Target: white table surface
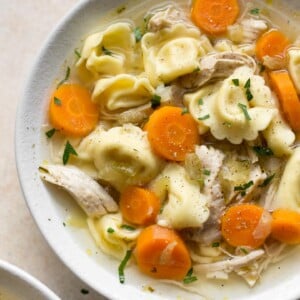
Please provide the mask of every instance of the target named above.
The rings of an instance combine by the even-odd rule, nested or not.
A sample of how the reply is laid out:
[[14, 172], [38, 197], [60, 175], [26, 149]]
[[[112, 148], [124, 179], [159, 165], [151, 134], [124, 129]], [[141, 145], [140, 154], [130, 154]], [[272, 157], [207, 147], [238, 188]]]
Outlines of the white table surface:
[[[17, 176], [14, 153], [14, 127], [16, 110], [21, 99], [27, 76], [38, 52], [50, 31], [66, 13], [71, 8], [76, 4], [79, 0], [0, 0], [0, 101], [1, 105], [0, 114], [0, 136], [1, 140], [0, 147], [0, 258], [18, 266], [37, 278], [45, 284], [64, 300], [103, 300], [104, 298], [88, 287], [69, 271], [57, 257], [42, 236], [33, 220], [25, 203], [20, 187]], [[87, 289], [90, 293], [84, 296], [80, 289]]]

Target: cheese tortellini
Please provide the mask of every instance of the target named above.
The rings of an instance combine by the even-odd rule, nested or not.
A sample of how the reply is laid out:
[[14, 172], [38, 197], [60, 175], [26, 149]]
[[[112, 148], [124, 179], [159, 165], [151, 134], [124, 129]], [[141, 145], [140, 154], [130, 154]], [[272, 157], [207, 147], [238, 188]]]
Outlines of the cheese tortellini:
[[[193, 94], [186, 95], [185, 99], [189, 104], [189, 108], [194, 117], [199, 120], [201, 131], [205, 128], [209, 128], [214, 137], [220, 140], [227, 138], [232, 144], [239, 144], [244, 140], [253, 140], [257, 138], [259, 132], [267, 128], [276, 112], [275, 108], [264, 107], [262, 104], [271, 101], [270, 91], [264, 84], [260, 77], [253, 75], [253, 71], [247, 67], [240, 67], [233, 74], [221, 83], [201, 90]], [[251, 93], [253, 98], [249, 102], [247, 93]], [[198, 102], [201, 98], [201, 103]]]
[[97, 81], [92, 96], [93, 100], [99, 104], [101, 113], [104, 116], [108, 118], [117, 118], [119, 113], [129, 109], [137, 107], [150, 102], [151, 98], [154, 93], [154, 89], [151, 85], [148, 79], [144, 77], [138, 77], [131, 75], [125, 74], [121, 74], [114, 77], [106, 78], [101, 79]]
[[293, 82], [296, 88], [298, 93], [300, 93], [300, 48], [293, 48], [288, 51], [289, 62], [289, 66], [288, 64], [290, 74], [293, 80]]
[[278, 191], [272, 206], [273, 209], [281, 208], [294, 210], [300, 213], [300, 146], [294, 150], [294, 151], [287, 163], [279, 185]]
[[128, 230], [122, 227], [123, 223], [121, 213], [117, 213], [115, 214], [108, 214], [100, 218], [88, 218], [88, 223], [89, 229], [98, 247], [105, 253], [114, 257], [118, 259], [122, 259], [125, 255], [127, 250], [131, 249], [134, 245], [139, 234], [140, 234], [141, 230], [137, 228], [134, 230]]
[[157, 86], [162, 83], [168, 83], [182, 75], [188, 74], [199, 68], [199, 61], [200, 57], [206, 54], [211, 46], [207, 39], [208, 38], [201, 37], [199, 30], [187, 27], [183, 24], [176, 24], [170, 28], [165, 28], [155, 33], [149, 32], [145, 34], [142, 40], [142, 49], [143, 53], [145, 70], [148, 77], [153, 86]]
[[158, 195], [162, 202], [167, 201], [159, 218], [159, 223], [165, 226], [169, 226], [173, 228], [179, 229], [191, 227], [201, 227], [208, 218], [209, 216], [208, 202], [208, 197], [201, 193], [200, 190], [199, 182], [190, 179], [185, 169], [181, 166], [174, 163], [169, 163], [160, 175], [150, 184], [150, 188]]
[[147, 133], [138, 127], [130, 124], [125, 124], [125, 125], [112, 128], [106, 131], [99, 131], [99, 135], [95, 136], [94, 137], [89, 146], [90, 154], [93, 160], [98, 173], [97, 174], [98, 178], [106, 181], [120, 191], [125, 187], [129, 185], [142, 185], [147, 183], [153, 179], [160, 171], [162, 167], [162, 160], [153, 153], [147, 138]]
[[87, 81], [94, 80], [104, 75], [114, 75], [124, 73], [132, 64], [134, 60], [134, 56], [135, 38], [133, 32], [133, 26], [129, 23], [121, 22], [109, 26], [105, 31], [96, 33], [91, 35], [86, 39], [81, 53], [81, 57], [77, 63], [77, 67], [79, 75], [83, 80]]

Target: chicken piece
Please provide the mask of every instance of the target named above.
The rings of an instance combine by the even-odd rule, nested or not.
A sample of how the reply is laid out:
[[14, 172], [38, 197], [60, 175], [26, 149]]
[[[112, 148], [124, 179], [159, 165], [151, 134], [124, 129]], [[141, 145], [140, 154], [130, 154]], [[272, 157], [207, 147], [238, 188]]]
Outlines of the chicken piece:
[[249, 66], [254, 72], [256, 68], [256, 64], [253, 58], [245, 54], [238, 53], [232, 52], [224, 52], [220, 53], [216, 53], [204, 56], [200, 62], [200, 70], [181, 77], [176, 81], [178, 85], [186, 89], [191, 90], [196, 89], [206, 84], [211, 81], [221, 80], [230, 76], [234, 71], [236, 69], [242, 66]]
[[189, 19], [185, 13], [181, 10], [180, 10], [173, 6], [171, 6], [167, 9], [162, 11], [159, 11], [152, 16], [148, 23], [148, 25], [147, 29], [152, 32], [156, 32], [166, 28], [169, 28], [174, 25], [180, 23], [180, 24], [185, 23], [186, 26], [190, 28], [195, 28], [193, 29], [199, 30], [199, 28], [194, 25]]
[[89, 217], [98, 217], [110, 212], [114, 212], [118, 211], [118, 205], [103, 187], [90, 177], [76, 167], [71, 167], [59, 165], [44, 165], [39, 168], [41, 178], [48, 182], [61, 187], [68, 191]]

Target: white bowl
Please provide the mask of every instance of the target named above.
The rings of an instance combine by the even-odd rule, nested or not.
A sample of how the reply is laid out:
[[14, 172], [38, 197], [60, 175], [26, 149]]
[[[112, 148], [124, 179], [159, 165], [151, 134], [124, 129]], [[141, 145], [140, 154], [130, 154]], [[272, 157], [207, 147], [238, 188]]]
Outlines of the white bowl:
[[52, 291], [39, 281], [24, 271], [13, 265], [7, 262], [0, 260], [0, 299], [15, 300], [15, 299], [30, 300], [58, 300], [61, 299], [52, 292]]
[[[65, 264], [79, 277], [87, 284], [110, 299], [136, 300], [149, 299], [175, 299], [180, 296], [184, 299], [200, 299], [197, 295], [185, 292], [176, 287], [157, 282], [139, 273], [133, 265], [126, 268], [126, 284], [120, 284], [118, 277], [118, 262], [104, 255], [96, 247], [87, 230], [62, 226], [67, 214], [67, 210], [71, 209], [72, 203], [65, 194], [41, 182], [38, 175], [38, 167], [48, 155], [44, 134], [40, 130], [45, 118], [49, 97], [56, 78], [63, 78], [66, 67], [65, 60], [73, 55], [73, 51], [79, 44], [81, 39], [96, 28], [101, 17], [107, 11], [119, 6], [124, 1], [112, 0], [91, 0], [80, 2], [62, 21], [52, 34], [42, 49], [33, 69], [22, 101], [17, 114], [16, 127], [16, 157], [19, 176], [25, 198], [32, 214], [39, 228], [51, 247]], [[296, 253], [268, 270], [263, 276], [261, 281], [252, 289], [248, 288], [241, 280], [226, 282], [211, 282], [207, 281], [199, 282], [204, 294], [208, 294], [213, 299], [251, 299], [255, 300], [264, 299], [283, 300], [300, 298], [300, 253]], [[152, 294], [144, 288], [149, 285], [156, 290]], [[142, 1], [135, 1], [141, 5]]]

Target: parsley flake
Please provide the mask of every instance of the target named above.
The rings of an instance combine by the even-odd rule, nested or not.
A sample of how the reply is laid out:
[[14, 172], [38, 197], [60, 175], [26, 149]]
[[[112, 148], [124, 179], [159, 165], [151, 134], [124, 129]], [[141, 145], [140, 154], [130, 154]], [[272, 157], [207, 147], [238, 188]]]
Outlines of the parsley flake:
[[154, 109], [160, 106], [161, 102], [161, 97], [158, 95], [154, 94], [151, 99], [151, 108]]
[[89, 294], [89, 291], [86, 289], [81, 289], [81, 293], [85, 295]]
[[200, 105], [203, 105], [203, 98], [200, 98], [198, 101], [199, 106]]
[[198, 120], [206, 120], [210, 118], [210, 115], [208, 114], [202, 117], [199, 117]]
[[81, 53], [77, 50], [79, 49], [74, 49], [74, 53], [78, 58], [79, 60], [81, 57]]
[[274, 154], [272, 150], [270, 148], [262, 146], [253, 146], [252, 148], [255, 152], [257, 155], [262, 156], [272, 156]]
[[244, 86], [244, 88], [249, 89], [251, 86], [251, 79], [249, 78], [246, 82]]
[[191, 282], [197, 281], [197, 277], [195, 276], [193, 276], [193, 268], [191, 268], [188, 272], [183, 280], [183, 283], [186, 284], [193, 283]]
[[210, 170], [204, 169], [203, 172], [204, 175], [209, 176], [211, 174]]
[[259, 185], [259, 187], [265, 187], [272, 181], [275, 176], [275, 173], [269, 176], [264, 180], [262, 184]]
[[125, 277], [124, 270], [126, 266], [126, 265], [130, 258], [132, 254], [132, 250], [127, 250], [125, 257], [123, 259], [120, 264], [118, 269], [119, 279], [119, 280], [122, 285], [125, 281]]
[[250, 10], [250, 14], [257, 15], [260, 13], [260, 9], [258, 8], [254, 8]]
[[65, 78], [58, 83], [57, 88], [58, 88], [69, 79], [71, 70], [69, 66], [68, 66], [66, 71]]
[[248, 101], [251, 101], [253, 98], [253, 96], [249, 88], [247, 89], [246, 90], [246, 96]]
[[107, 230], [108, 234], [109, 232], [110, 234], [115, 232], [116, 231], [112, 228], [110, 226]]
[[247, 189], [253, 185], [254, 184], [252, 180], [247, 183], [237, 186], [234, 187], [234, 191], [241, 191], [241, 195], [243, 196], [247, 195], [246, 194]]
[[182, 109], [181, 115], [183, 115], [189, 113], [188, 108], [186, 108], [186, 107]]
[[193, 70], [194, 74], [196, 72], [200, 72], [200, 68], [198, 67], [197, 67]]
[[109, 50], [103, 46], [102, 45], [102, 50], [105, 55], [112, 56], [113, 53]]
[[249, 252], [244, 248], [240, 248], [240, 249], [244, 254], [248, 254]]
[[55, 134], [56, 130], [54, 127], [53, 129], [51, 129], [44, 134], [49, 138], [50, 138]]
[[67, 143], [66, 143], [63, 155], [63, 164], [66, 165], [69, 159], [70, 155], [75, 155], [75, 156], [79, 155], [77, 153], [73, 147], [68, 140]]
[[220, 243], [218, 242], [214, 242], [213, 244], [212, 242], [212, 247], [216, 247], [215, 248], [220, 246]]
[[123, 229], [125, 229], [129, 231], [133, 231], [137, 229], [136, 228], [132, 226], [126, 224], [122, 224], [121, 227]]
[[54, 101], [55, 105], [60, 106], [62, 105], [62, 102], [59, 98], [55, 97], [54, 96]]
[[135, 39], [137, 43], [140, 42], [143, 36], [143, 35], [142, 31], [140, 27], [136, 27], [134, 30]]
[[247, 107], [247, 106], [241, 103], [238, 103], [239, 108], [241, 109], [244, 115], [246, 120], [250, 121], [251, 119], [251, 118], [248, 112]]
[[235, 86], [239, 86], [239, 79], [232, 79], [232, 81]]

